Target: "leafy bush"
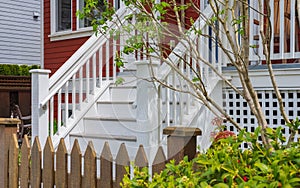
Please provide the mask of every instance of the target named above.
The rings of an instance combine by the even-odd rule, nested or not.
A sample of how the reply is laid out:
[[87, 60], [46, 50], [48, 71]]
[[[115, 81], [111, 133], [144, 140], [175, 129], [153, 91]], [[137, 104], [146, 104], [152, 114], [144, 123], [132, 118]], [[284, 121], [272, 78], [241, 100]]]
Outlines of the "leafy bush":
[[[214, 142], [208, 150], [204, 153], [199, 155], [190, 162], [186, 157], [176, 166], [175, 161], [171, 161], [161, 173], [153, 176], [152, 181], [149, 181], [147, 169], [139, 170], [135, 169], [135, 177], [131, 179], [127, 176], [125, 176], [122, 183], [122, 187], [221, 187], [219, 188], [233, 187], [300, 187], [300, 143], [294, 143], [289, 148], [284, 145], [286, 141], [281, 132], [281, 126], [275, 130], [268, 128], [268, 134], [272, 134], [272, 146], [269, 150], [257, 141], [261, 130], [257, 128], [254, 133], [250, 133], [243, 130], [236, 136], [229, 135], [227, 138], [221, 138]], [[250, 144], [250, 149], [241, 149], [240, 145], [246, 143]]]
[[22, 65], [6, 64], [0, 64], [0, 75], [4, 75], [17, 76], [30, 76], [29, 70], [34, 69], [38, 69], [41, 67], [38, 65]]

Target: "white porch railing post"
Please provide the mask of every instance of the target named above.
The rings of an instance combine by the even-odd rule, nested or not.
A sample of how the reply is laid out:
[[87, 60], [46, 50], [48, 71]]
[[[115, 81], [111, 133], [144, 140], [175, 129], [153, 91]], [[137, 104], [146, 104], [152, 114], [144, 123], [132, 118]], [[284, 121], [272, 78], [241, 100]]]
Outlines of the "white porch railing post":
[[157, 116], [157, 113], [153, 112], [153, 108], [157, 108], [157, 107], [155, 99], [157, 99], [157, 92], [151, 78], [156, 75], [158, 67], [158, 62], [153, 63], [155, 62], [150, 63], [150, 61], [146, 60], [142, 60], [144, 61], [138, 61], [136, 62], [137, 72], [137, 79], [138, 77], [137, 86], [137, 120], [140, 121], [146, 121], [153, 118], [152, 116]]
[[48, 106], [44, 107], [44, 108], [40, 106], [41, 101], [46, 97], [49, 91], [49, 75], [51, 72], [50, 70], [36, 69], [30, 71], [32, 80], [32, 95], [31, 93], [32, 101], [32, 144], [33, 142], [35, 137], [38, 136], [42, 147], [45, 145], [48, 134], [49, 121], [48, 120]]
[[158, 101], [158, 93], [154, 83], [151, 78], [157, 74], [158, 66], [158, 62], [151, 62], [147, 60], [141, 61], [136, 61], [137, 72], [136, 73], [138, 79], [137, 84], [137, 96], [136, 101], [137, 109], [136, 113], [137, 120], [138, 130], [141, 135], [139, 142], [145, 146], [149, 146], [148, 154], [148, 158], [151, 162], [154, 158], [154, 155], [151, 153], [155, 153], [156, 149], [159, 139], [158, 137], [160, 129], [158, 123], [158, 110], [159, 110], [157, 105]]

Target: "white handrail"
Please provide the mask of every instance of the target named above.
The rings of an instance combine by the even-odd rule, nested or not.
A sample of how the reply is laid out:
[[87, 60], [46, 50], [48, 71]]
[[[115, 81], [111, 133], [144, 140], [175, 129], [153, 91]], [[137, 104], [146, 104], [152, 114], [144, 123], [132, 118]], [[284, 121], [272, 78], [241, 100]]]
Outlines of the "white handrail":
[[[108, 29], [106, 30], [105, 34], [93, 35], [54, 73], [49, 80], [47, 76], [47, 89], [43, 89], [43, 95], [40, 94], [35, 105], [38, 106], [33, 109], [33, 114], [37, 114], [38, 121], [32, 126], [37, 127], [43, 127], [43, 129], [36, 129], [42, 131], [43, 135], [37, 131], [34, 132], [33, 136], [40, 136], [51, 135], [55, 148], [58, 143], [59, 139], [65, 137], [74, 128], [95, 102], [107, 89], [112, 82], [116, 79], [116, 65], [113, 61], [118, 50], [123, 50], [121, 45], [120, 49], [116, 49], [117, 41], [110, 33], [121, 28], [122, 24], [126, 24], [125, 16], [134, 12], [136, 10], [128, 6], [118, 10], [112, 21], [107, 22]], [[41, 87], [44, 83], [37, 82], [38, 87]], [[120, 40], [124, 40], [124, 36], [120, 36]], [[116, 46], [113, 47], [109, 46], [112, 44]], [[107, 66], [104, 70], [103, 66]], [[108, 70], [112, 70], [112, 74]]]
[[[182, 57], [190, 50], [186, 48], [189, 46], [187, 39], [184, 39], [180, 41], [179, 42], [169, 55], [167, 59], [169, 59], [170, 62], [177, 62], [173, 64], [176, 66], [180, 61], [181, 57]], [[160, 66], [160, 67], [158, 71], [158, 79], [161, 80], [165, 80], [167, 76], [170, 72], [171, 71], [171, 67], [168, 64], [164, 63]], [[201, 19], [201, 17], [199, 17], [195, 22], [193, 26], [194, 28], [201, 29], [205, 26], [206, 22], [205, 20]], [[204, 16], [205, 14], [207, 18], [211, 17], [213, 14], [213, 12], [210, 6], [207, 6], [203, 12]], [[189, 39], [190, 41], [194, 41], [196, 39], [197, 35], [193, 32], [188, 31], [189, 35]]]
[[80, 67], [82, 67], [90, 57], [90, 54], [94, 54], [98, 49], [98, 47], [104, 45], [106, 42], [109, 35], [109, 31], [119, 26], [119, 21], [125, 22], [123, 21], [125, 21], [124, 17], [134, 11], [133, 10], [133, 9], [125, 7], [123, 8], [118, 10], [116, 15], [118, 15], [110, 22], [108, 22], [108, 29], [105, 35], [99, 34], [97, 37], [94, 33], [68, 60], [50, 77], [49, 83], [49, 87], [50, 91], [46, 98], [45, 99], [41, 101], [40, 105], [43, 106], [47, 103], [54, 94], [57, 93], [60, 88], [78, 71]]
[[[165, 61], [159, 68], [157, 78], [161, 81], [165, 81], [167, 85], [169, 85], [174, 88], [185, 91], [180, 93], [167, 87], [160, 85], [158, 90], [160, 102], [158, 103], [159, 115], [158, 122], [161, 130], [162, 129], [167, 126], [174, 125], [190, 126], [194, 119], [199, 116], [199, 111], [202, 106], [195, 98], [187, 93], [191, 89], [189, 84], [186, 80], [182, 78], [183, 76], [190, 80], [196, 75], [191, 69], [200, 73], [207, 88], [209, 94], [216, 85], [216, 75], [214, 71], [219, 71], [220, 75], [222, 70], [221, 56], [223, 57], [222, 51], [217, 49], [218, 47], [217, 43], [211, 46], [209, 42], [213, 43], [215, 42], [203, 36], [198, 35], [190, 29], [187, 33], [186, 38], [182, 38]], [[210, 6], [208, 6], [201, 12], [207, 18], [200, 17], [194, 22], [193, 29], [201, 30], [203, 34], [210, 36], [207, 21], [207, 20], [213, 16], [213, 12]], [[210, 64], [206, 64], [195, 57], [196, 52]], [[179, 69], [176, 71], [173, 69], [175, 68]], [[193, 50], [189, 49], [193, 46]]]

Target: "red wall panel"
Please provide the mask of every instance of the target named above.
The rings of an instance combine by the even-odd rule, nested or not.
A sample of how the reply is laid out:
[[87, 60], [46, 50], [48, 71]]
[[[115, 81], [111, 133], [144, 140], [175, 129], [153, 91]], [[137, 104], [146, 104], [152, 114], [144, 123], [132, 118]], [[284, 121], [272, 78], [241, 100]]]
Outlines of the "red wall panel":
[[[50, 17], [50, 0], [45, 0], [44, 3], [44, 65], [45, 69], [50, 69], [52, 74], [65, 62], [71, 57], [71, 55], [75, 53], [76, 51], [89, 37], [84, 37], [72, 39], [57, 41], [50, 41], [50, 39], [49, 35], [51, 34]], [[73, 10], [72, 27], [73, 30], [76, 30], [76, 0], [73, 0], [72, 3]]]

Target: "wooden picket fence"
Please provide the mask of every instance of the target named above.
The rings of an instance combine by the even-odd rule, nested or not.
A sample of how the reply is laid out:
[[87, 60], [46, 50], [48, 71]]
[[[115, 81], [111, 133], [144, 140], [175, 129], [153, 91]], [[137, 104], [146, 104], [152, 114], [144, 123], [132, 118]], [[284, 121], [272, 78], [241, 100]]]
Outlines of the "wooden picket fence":
[[[11, 137], [8, 155], [6, 159], [8, 163], [8, 168], [7, 176], [1, 178], [7, 178], [7, 185], [3, 187], [15, 188], [20, 187], [25, 188], [30, 187], [34, 188], [45, 187], [91, 187], [99, 187], [103, 188], [110, 187], [120, 187], [120, 183], [125, 174], [127, 174], [125, 167], [130, 165], [130, 161], [125, 144], [121, 145], [115, 160], [114, 161], [108, 143], [105, 143], [100, 158], [100, 165], [97, 165], [97, 157], [92, 142], [89, 142], [83, 157], [77, 139], [74, 143], [70, 155], [67, 151], [65, 143], [62, 138], [55, 153], [50, 136], [47, 140], [43, 150], [42, 149], [38, 138], [35, 139], [31, 149], [27, 136], [24, 137], [23, 144], [19, 150], [16, 134]], [[160, 147], [153, 162], [152, 169], [152, 174], [160, 172], [165, 166], [166, 158], [161, 146]], [[148, 161], [142, 145], [139, 148], [134, 162], [137, 167], [144, 167], [149, 165]], [[113, 170], [115, 164], [115, 177], [113, 180]], [[100, 170], [100, 177], [97, 177], [97, 170]]]

